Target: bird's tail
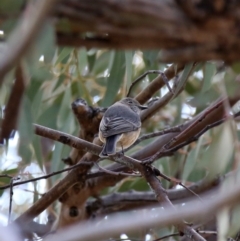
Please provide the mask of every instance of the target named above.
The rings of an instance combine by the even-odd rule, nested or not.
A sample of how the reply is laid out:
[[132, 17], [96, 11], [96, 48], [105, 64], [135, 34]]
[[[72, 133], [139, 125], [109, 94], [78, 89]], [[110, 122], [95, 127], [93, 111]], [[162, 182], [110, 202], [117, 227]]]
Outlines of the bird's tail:
[[114, 136], [110, 136], [106, 138], [106, 142], [104, 146], [102, 151], [99, 156], [102, 157], [104, 157], [110, 155], [114, 155], [116, 152], [116, 145], [118, 140], [121, 135], [112, 135]]

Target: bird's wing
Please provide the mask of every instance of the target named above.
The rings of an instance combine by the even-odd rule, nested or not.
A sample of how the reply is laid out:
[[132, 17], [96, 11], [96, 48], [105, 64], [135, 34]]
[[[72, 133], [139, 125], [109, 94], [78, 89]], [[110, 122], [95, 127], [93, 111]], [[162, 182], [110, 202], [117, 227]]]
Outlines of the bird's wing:
[[101, 131], [104, 138], [114, 135], [132, 131], [137, 130], [141, 127], [141, 122], [139, 116], [134, 116], [134, 118], [128, 118], [128, 116], [127, 116], [124, 118], [120, 116], [113, 116], [109, 117], [106, 117], [102, 119], [100, 126], [100, 131]]

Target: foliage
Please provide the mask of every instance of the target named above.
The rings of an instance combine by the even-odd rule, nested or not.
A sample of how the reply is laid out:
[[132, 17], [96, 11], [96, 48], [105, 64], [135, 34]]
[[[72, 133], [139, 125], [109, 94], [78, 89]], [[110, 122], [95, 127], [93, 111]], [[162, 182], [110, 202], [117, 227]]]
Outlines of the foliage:
[[[32, 123], [35, 123], [70, 134], [78, 136], [79, 125], [71, 109], [71, 102], [80, 97], [86, 100], [89, 105], [94, 106], [107, 107], [125, 96], [133, 80], [148, 70], [154, 69], [164, 71], [171, 65], [159, 62], [160, 50], [128, 50], [124, 51], [117, 50], [62, 47], [55, 45], [54, 29], [52, 25], [46, 23], [23, 60], [24, 66], [24, 72], [27, 78], [27, 83], [21, 106], [17, 127], [17, 131], [10, 139], [1, 145], [0, 162], [1, 173], [13, 176], [20, 176], [23, 180], [28, 174], [28, 170], [32, 170], [30, 176], [40, 176], [45, 173], [49, 173], [63, 169], [65, 164], [60, 160], [70, 154], [70, 148], [60, 143], [48, 141], [34, 134]], [[142, 134], [155, 132], [171, 126], [182, 124], [196, 116], [204, 110], [217, 99], [224, 95], [232, 96], [238, 85], [235, 80], [239, 77], [239, 62], [228, 65], [219, 61], [209, 61], [198, 63], [188, 63], [179, 75], [179, 81], [175, 94], [169, 103], [143, 123]], [[207, 177], [209, 180], [234, 170], [238, 170], [239, 160], [239, 133], [237, 122], [231, 120], [208, 131], [195, 142], [180, 149], [172, 157], [164, 157], [155, 162], [154, 166], [166, 175], [178, 180], [188, 186]], [[41, 194], [51, 188], [64, 174], [53, 176], [53, 177], [40, 185], [30, 185], [19, 187], [21, 189], [30, 189], [32, 197], [31, 201], [27, 200], [21, 205], [14, 204], [13, 212], [15, 216], [32, 205], [32, 201], [40, 198]], [[101, 191], [101, 195], [106, 195], [115, 192], [126, 192], [130, 190], [143, 191], [152, 191], [143, 178], [129, 178], [124, 179], [113, 187], [108, 187]], [[7, 104], [15, 78], [15, 68], [7, 74], [0, 90], [1, 124], [4, 117], [4, 109]], [[225, 219], [230, 216], [230, 212], [220, 212], [217, 217], [217, 222], [224, 235], [234, 235], [238, 230], [237, 223], [239, 218], [234, 214], [232, 221]], [[136, 96], [149, 85], [157, 75], [149, 75], [134, 87], [132, 96]], [[147, 234], [158, 237], [163, 236], [173, 231], [173, 227], [161, 229], [156, 228], [138, 235], [139, 240]], [[143, 142], [126, 153], [126, 155], [130, 155], [152, 142], [151, 138]], [[169, 90], [165, 86], [151, 96], [161, 99]], [[175, 184], [163, 180], [163, 188], [177, 188]], [[7, 34], [11, 26], [4, 22], [0, 28]], [[9, 178], [0, 178], [1, 185], [9, 184]], [[232, 109], [233, 114], [240, 110], [237, 103]], [[7, 196], [8, 190], [1, 193], [2, 199]], [[101, 165], [106, 167], [110, 162], [105, 160]], [[228, 230], [224, 229], [224, 220], [228, 223]], [[19, 150], [17, 155], [12, 155], [15, 149]], [[13, 147], [8, 144], [16, 141]], [[9, 208], [5, 206], [5, 214]], [[173, 79], [169, 82], [173, 86]], [[235, 211], [239, 213], [239, 207]], [[230, 186], [226, 185], [225, 190]]]

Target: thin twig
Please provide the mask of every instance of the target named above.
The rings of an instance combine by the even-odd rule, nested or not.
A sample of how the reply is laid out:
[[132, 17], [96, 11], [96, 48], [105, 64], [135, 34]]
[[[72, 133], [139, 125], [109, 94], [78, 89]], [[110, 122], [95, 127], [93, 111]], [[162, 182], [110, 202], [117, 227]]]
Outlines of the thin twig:
[[108, 174], [113, 175], [120, 176], [118, 175], [126, 176], [141, 177], [141, 175], [128, 173], [121, 172], [117, 172], [109, 170], [106, 169], [102, 167], [96, 162], [93, 163], [98, 167], [98, 169]]
[[0, 178], [8, 178], [12, 179], [13, 177], [7, 174], [2, 174], [1, 173]]
[[159, 74], [162, 78], [162, 79], [166, 85], [169, 91], [173, 94], [173, 91], [170, 86], [168, 82], [168, 81], [167, 77], [163, 71], [155, 70], [149, 70], [147, 71], [136, 79], [137, 80], [133, 81], [131, 85], [127, 94], [127, 97], [130, 96], [132, 90], [135, 85], [141, 80], [149, 74]]
[[171, 133], [180, 132], [182, 130], [182, 126], [184, 125], [179, 125], [174, 127], [173, 127], [159, 131], [153, 133], [147, 134], [142, 135], [142, 136], [135, 141], [135, 143], [128, 148], [124, 149], [124, 151], [126, 151], [130, 149], [138, 144], [143, 141], [151, 138], [158, 137], [162, 135], [163, 135]]
[[177, 184], [181, 186], [187, 190], [195, 196], [203, 203], [203, 201], [201, 197], [193, 191], [186, 186], [181, 182], [176, 182]]
[[174, 234], [169, 234], [154, 240], [152, 241], [158, 241], [171, 237], [180, 236], [180, 233], [172, 233]]
[[[69, 171], [76, 168], [77, 167], [81, 166], [82, 165], [91, 165], [91, 163], [83, 162], [79, 162], [81, 163], [78, 163], [72, 166], [59, 171], [56, 171], [49, 174], [45, 175], [35, 178], [33, 178], [29, 180], [21, 181], [13, 183], [12, 186], [15, 186], [31, 182], [37, 181], [42, 179], [46, 179], [50, 177], [64, 172]], [[5, 189], [11, 187], [11, 184], [7, 185], [5, 185], [0, 187], [0, 191], [2, 189]]]
[[[169, 147], [175, 140], [172, 139], [161, 148], [157, 153], [143, 161], [143, 163], [148, 164], [153, 163], [153, 162], [161, 157], [172, 154], [179, 149], [193, 142], [198, 140], [200, 136], [210, 129], [217, 126], [221, 124], [229, 118], [230, 117], [225, 117], [213, 123], [209, 125], [208, 125], [198, 133], [198, 134], [191, 138], [170, 149], [168, 149], [168, 145]], [[232, 118], [235, 118], [240, 115], [240, 112], [238, 112], [233, 115], [232, 114]]]
[[178, 92], [176, 96], [172, 93], [175, 93], [176, 90], [179, 82], [179, 77], [175, 77], [173, 80], [173, 82], [172, 91], [167, 93], [162, 97], [158, 100], [156, 101], [147, 109], [143, 111], [142, 112], [140, 116], [141, 116], [141, 120], [144, 121], [155, 113], [161, 108], [171, 101], [174, 96], [175, 99], [178, 94], [179, 96], [180, 91]]
[[[78, 166], [85, 165], [91, 165], [91, 163], [85, 162], [81, 162], [72, 166], [59, 171], [56, 171], [49, 174], [23, 181], [15, 182], [14, 181], [13, 186], [16, 186], [31, 182], [34, 182], [42, 179], [46, 179], [52, 176], [60, 174], [64, 172], [69, 171], [78, 167]], [[116, 175], [117, 172], [121, 174], [117, 174], [117, 175], [136, 176], [140, 176], [141, 175], [136, 175], [120, 172], [118, 167], [117, 169], [112, 171], [102, 168], [104, 171], [101, 172], [91, 173], [87, 175], [86, 179], [90, 179], [95, 178], [100, 176], [104, 176], [106, 174]], [[9, 183], [8, 185], [0, 186], [0, 190], [6, 189], [10, 187], [11, 186]], [[2, 177], [5, 177], [12, 178], [12, 177], [6, 174], [2, 174], [4, 175], [0, 175], [0, 179]]]
[[217, 231], [213, 231], [209, 230], [211, 231], [207, 230], [199, 230], [198, 233], [203, 234], [210, 234], [217, 235]]
[[13, 185], [14, 181], [19, 179], [19, 177], [14, 178], [14, 176], [11, 180], [10, 185], [10, 195], [9, 206], [8, 221], [8, 226], [11, 222], [11, 218], [12, 206], [13, 190]]
[[177, 181], [176, 181], [170, 177], [167, 176], [161, 172], [156, 168], [154, 166], [154, 170], [157, 176], [160, 176], [166, 180], [170, 182], [172, 182], [181, 186], [184, 188], [199, 199], [202, 203], [203, 201], [200, 196], [190, 189], [183, 184], [181, 183], [183, 182]]

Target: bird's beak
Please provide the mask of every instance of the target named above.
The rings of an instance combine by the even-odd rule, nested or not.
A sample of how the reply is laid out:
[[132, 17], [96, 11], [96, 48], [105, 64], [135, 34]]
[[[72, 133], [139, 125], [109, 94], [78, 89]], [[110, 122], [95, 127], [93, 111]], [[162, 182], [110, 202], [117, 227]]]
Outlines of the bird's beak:
[[147, 107], [149, 106], [138, 105], [139, 109], [142, 110], [149, 108]]

